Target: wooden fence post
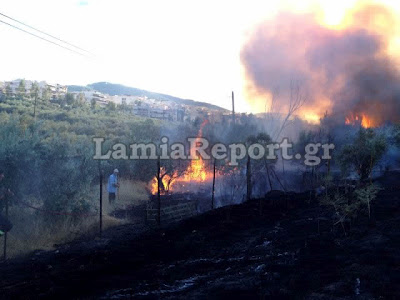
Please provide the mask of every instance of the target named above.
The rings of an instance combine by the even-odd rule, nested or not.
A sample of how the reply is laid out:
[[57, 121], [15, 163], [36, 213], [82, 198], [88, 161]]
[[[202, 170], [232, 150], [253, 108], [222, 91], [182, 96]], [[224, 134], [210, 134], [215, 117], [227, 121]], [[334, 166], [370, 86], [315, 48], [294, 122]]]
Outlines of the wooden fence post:
[[161, 193], [161, 185], [160, 170], [161, 166], [160, 165], [160, 157], [157, 162], [157, 198], [158, 204], [157, 221], [159, 227], [161, 224]]
[[[7, 234], [8, 236], [7, 230], [4, 235], [4, 248], [3, 256], [4, 262], [7, 258]], [[8, 221], [9, 210], [8, 197], [7, 195], [6, 195], [4, 199], [5, 199], [5, 216]]]
[[213, 169], [213, 179], [212, 190], [212, 194], [211, 209], [214, 209], [215, 193], [215, 183], [216, 167], [216, 161], [214, 158]]
[[251, 163], [250, 156], [248, 156], [247, 165], [246, 175], [247, 183], [247, 190], [246, 201], [249, 201], [251, 199], [252, 195], [252, 190], [251, 173]]

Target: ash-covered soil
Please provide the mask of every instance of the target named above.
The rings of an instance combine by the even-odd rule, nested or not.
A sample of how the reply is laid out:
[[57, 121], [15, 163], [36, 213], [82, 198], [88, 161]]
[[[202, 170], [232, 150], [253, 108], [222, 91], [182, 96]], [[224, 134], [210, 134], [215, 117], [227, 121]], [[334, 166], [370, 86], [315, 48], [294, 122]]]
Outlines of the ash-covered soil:
[[127, 225], [105, 231], [103, 238], [80, 241], [61, 246], [55, 251], [34, 253], [24, 258], [13, 260], [0, 264], [0, 298], [97, 299], [249, 299], [280, 298], [317, 299], [400, 299], [400, 174], [392, 172], [380, 180], [384, 188], [372, 205], [373, 218], [370, 222], [366, 214], [354, 221], [347, 237], [340, 226], [332, 226], [333, 211], [326, 207], [320, 207], [315, 202], [307, 203], [307, 195], [292, 195], [289, 203], [272, 203], [262, 199], [263, 210], [260, 215], [260, 200], [253, 200], [237, 206], [225, 207], [161, 229], [151, 229], [136, 225]]

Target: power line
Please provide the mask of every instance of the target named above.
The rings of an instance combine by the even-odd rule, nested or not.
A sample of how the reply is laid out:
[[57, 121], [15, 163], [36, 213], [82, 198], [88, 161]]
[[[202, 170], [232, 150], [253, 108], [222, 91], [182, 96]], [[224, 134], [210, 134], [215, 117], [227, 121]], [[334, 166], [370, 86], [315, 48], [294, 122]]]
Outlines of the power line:
[[23, 22], [17, 20], [13, 18], [2, 13], [0, 13], [0, 15], [5, 17], [25, 26], [38, 32], [48, 36], [52, 38], [68, 45], [78, 49], [87, 53], [92, 54], [92, 53], [82, 48], [72, 44], [66, 41], [49, 34], [43, 31], [33, 27]]
[[9, 26], [13, 28], [21, 31], [28, 34], [45, 41], [60, 47], [75, 53], [80, 55], [83, 56], [87, 57], [88, 56], [84, 54], [67, 47], [64, 46], [52, 41], [42, 37], [33, 33], [23, 29], [16, 26], [0, 20], [0, 22]]

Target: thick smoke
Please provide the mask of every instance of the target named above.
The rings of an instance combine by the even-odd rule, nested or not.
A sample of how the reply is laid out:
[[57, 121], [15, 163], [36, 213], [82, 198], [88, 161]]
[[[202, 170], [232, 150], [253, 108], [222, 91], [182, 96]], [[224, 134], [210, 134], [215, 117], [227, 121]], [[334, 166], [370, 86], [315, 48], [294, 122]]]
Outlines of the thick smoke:
[[307, 96], [308, 100], [302, 111], [312, 111], [321, 116], [327, 110], [343, 119], [351, 113], [368, 115], [372, 120], [373, 125], [379, 125], [386, 121], [398, 121], [400, 117], [400, 76], [395, 62], [387, 53], [388, 46], [394, 19], [390, 12], [381, 6], [369, 6], [352, 13], [348, 26], [344, 29], [330, 29], [319, 24], [314, 14], [305, 14], [281, 13], [272, 20], [258, 25], [241, 51], [241, 59], [245, 69], [249, 95], [266, 95], [276, 90], [281, 90], [277, 95], [277, 100], [287, 106], [290, 93], [290, 82], [296, 81]]

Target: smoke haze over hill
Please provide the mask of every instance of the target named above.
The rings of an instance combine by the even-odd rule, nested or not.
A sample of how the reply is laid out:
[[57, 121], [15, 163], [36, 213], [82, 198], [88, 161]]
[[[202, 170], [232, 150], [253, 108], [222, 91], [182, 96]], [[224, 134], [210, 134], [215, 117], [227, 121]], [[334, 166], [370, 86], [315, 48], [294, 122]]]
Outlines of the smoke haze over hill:
[[247, 81], [247, 92], [251, 98], [270, 97], [273, 92], [284, 109], [287, 105], [290, 98], [290, 87], [292, 81], [298, 84], [308, 100], [301, 113], [307, 115], [321, 116], [326, 110], [341, 115], [343, 120], [349, 112], [357, 116], [368, 115], [371, 126], [382, 124], [385, 121], [398, 121], [400, 114], [400, 74], [394, 57], [388, 54], [388, 50], [396, 22], [394, 15], [384, 6], [375, 5], [371, 6], [360, 6], [348, 14], [339, 28], [329, 28], [318, 22], [316, 14], [297, 14], [285, 12], [278, 15], [273, 19], [258, 25], [242, 49], [241, 58], [245, 69]]

